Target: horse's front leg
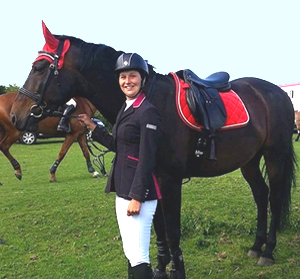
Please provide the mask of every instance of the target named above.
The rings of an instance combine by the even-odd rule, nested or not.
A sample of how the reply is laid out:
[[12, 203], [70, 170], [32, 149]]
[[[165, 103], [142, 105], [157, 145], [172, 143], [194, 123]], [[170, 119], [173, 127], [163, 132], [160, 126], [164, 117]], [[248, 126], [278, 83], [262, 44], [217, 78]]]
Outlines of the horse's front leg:
[[177, 175], [175, 171], [174, 176], [168, 175], [161, 177], [161, 184], [162, 194], [163, 198], [162, 203], [163, 214], [165, 223], [166, 237], [168, 246], [170, 250], [171, 256], [171, 265], [170, 279], [186, 279], [185, 270], [182, 252], [180, 248], [181, 226], [181, 220], [180, 216], [181, 212], [181, 200], [182, 178]]
[[9, 151], [9, 149], [13, 143], [17, 140], [15, 136], [15, 138], [12, 138], [5, 136], [0, 145], [0, 149], [10, 162], [15, 171], [15, 175], [20, 181], [22, 178], [22, 172], [21, 167], [18, 161], [13, 157]]
[[153, 271], [154, 275], [153, 277], [156, 279], [166, 279], [168, 278], [166, 272], [166, 267], [170, 262], [171, 258], [169, 250], [167, 243], [166, 236], [165, 224], [162, 209], [162, 207], [161, 200], [158, 204], [155, 215], [153, 221], [154, 227], [156, 234], [157, 237], [156, 242], [158, 251], [157, 260], [158, 263], [156, 267]]

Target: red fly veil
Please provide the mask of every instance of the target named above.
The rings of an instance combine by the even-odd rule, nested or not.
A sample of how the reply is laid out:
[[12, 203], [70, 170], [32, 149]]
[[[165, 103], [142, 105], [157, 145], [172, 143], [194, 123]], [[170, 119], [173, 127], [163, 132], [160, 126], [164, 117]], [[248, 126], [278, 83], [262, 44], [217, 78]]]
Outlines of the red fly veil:
[[[46, 26], [44, 22], [42, 20], [42, 25], [44, 37], [46, 42], [42, 50], [48, 53], [40, 53], [34, 62], [39, 61], [37, 60], [45, 59], [49, 61], [51, 63], [53, 62], [53, 58], [52, 55], [56, 54], [59, 43], [59, 40], [56, 38], [54, 36], [49, 30]], [[58, 69], [60, 69], [63, 67], [65, 55], [68, 50], [70, 46], [70, 42], [67, 38], [64, 43], [63, 50], [58, 62]], [[46, 54], [49, 53], [50, 55]]]

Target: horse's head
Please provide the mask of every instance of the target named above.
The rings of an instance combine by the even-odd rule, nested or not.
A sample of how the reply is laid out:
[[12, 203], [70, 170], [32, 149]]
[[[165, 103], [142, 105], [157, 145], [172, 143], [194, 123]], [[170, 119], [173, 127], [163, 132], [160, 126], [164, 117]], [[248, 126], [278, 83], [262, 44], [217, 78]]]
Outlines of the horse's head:
[[37, 129], [37, 123], [48, 115], [50, 115], [60, 106], [66, 102], [72, 97], [80, 94], [83, 89], [84, 84], [80, 79], [80, 73], [75, 69], [79, 59], [76, 53], [76, 47], [72, 47], [69, 39], [64, 36], [56, 36], [52, 35], [46, 26], [43, 21], [43, 31], [46, 43], [42, 51], [40, 51], [38, 56], [34, 62], [28, 77], [24, 85], [19, 92], [12, 107], [11, 114], [11, 118], [17, 129], [22, 130], [31, 130], [33, 131]]

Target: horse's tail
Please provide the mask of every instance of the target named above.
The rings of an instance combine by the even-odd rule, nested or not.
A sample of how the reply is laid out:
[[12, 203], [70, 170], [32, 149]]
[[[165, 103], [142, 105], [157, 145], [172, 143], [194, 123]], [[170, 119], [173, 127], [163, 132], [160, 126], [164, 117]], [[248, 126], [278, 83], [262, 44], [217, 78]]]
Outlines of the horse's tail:
[[282, 186], [282, 190], [279, 194], [280, 194], [281, 205], [280, 220], [278, 225], [278, 229], [279, 231], [284, 229], [290, 224], [289, 221], [291, 205], [291, 193], [292, 187], [296, 187], [296, 170], [298, 167], [297, 161], [297, 157], [295, 153], [293, 143], [291, 138], [291, 141], [283, 163], [283, 171], [282, 178], [283, 176]]

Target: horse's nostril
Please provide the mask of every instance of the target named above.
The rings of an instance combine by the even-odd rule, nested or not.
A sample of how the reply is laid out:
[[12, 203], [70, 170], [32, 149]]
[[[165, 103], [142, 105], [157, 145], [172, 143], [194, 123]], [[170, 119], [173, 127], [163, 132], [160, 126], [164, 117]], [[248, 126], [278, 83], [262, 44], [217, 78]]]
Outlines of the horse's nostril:
[[11, 116], [11, 120], [14, 125], [16, 124], [16, 121], [17, 119], [14, 113], [12, 113]]

